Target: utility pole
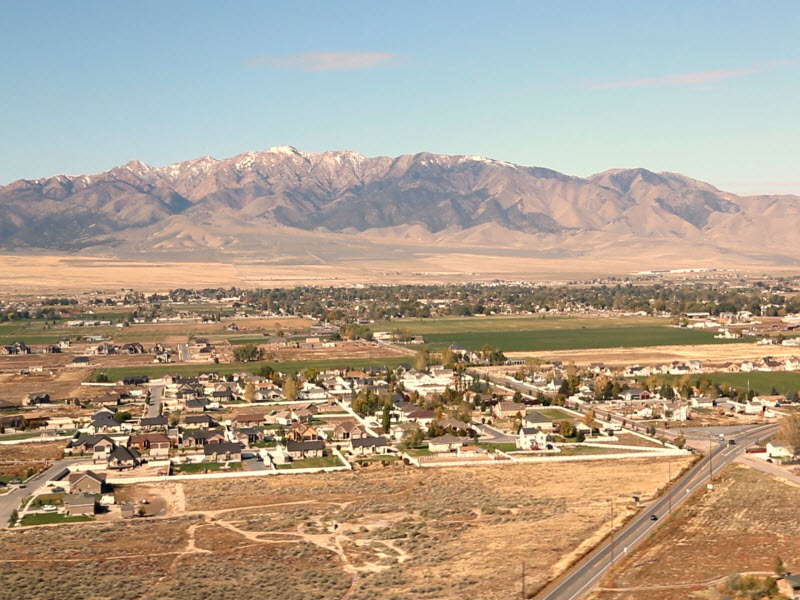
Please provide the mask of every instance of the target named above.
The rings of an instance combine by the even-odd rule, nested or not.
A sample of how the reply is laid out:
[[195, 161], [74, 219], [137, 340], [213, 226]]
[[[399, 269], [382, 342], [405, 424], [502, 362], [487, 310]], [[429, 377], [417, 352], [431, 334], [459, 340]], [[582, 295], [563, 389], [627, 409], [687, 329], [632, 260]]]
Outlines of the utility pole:
[[611, 530], [610, 551], [611, 552], [610, 559], [610, 565], [613, 569], [614, 557], [614, 518], [613, 503], [613, 499], [610, 499]]
[[521, 594], [522, 600], [526, 600], [525, 581], [525, 563], [523, 560], [522, 565], [522, 579]]
[[711, 440], [709, 440], [709, 462], [710, 478], [710, 482], [713, 483], [713, 472], [712, 459], [712, 455]]
[[672, 506], [671, 505], [671, 462], [668, 458], [668, 515], [669, 513], [670, 515]]

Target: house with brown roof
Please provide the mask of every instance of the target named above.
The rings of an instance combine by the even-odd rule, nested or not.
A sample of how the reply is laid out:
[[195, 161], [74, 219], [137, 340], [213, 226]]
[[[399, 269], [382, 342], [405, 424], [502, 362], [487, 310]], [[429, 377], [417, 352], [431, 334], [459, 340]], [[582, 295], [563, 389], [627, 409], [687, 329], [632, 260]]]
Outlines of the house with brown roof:
[[287, 453], [294, 459], [301, 459], [309, 457], [319, 457], [324, 456], [325, 446], [324, 441], [318, 440], [316, 441], [302, 441], [298, 442], [288, 441], [286, 445]]
[[447, 434], [428, 440], [428, 448], [430, 452], [438, 453], [441, 452], [450, 452], [465, 444], [467, 438], [461, 438]]
[[524, 415], [526, 407], [523, 403], [513, 402], [500, 402], [495, 406], [494, 413], [495, 418], [514, 418], [517, 414]]
[[360, 456], [385, 453], [388, 447], [388, 443], [386, 437], [382, 436], [378, 437], [366, 436], [367, 437], [354, 438], [350, 439], [349, 448], [349, 452], [354, 455]]
[[358, 439], [367, 435], [366, 428], [360, 423], [354, 420], [345, 420], [336, 424], [332, 431], [332, 440], [343, 440]]
[[293, 441], [311, 441], [319, 439], [319, 434], [316, 427], [301, 422], [294, 425], [286, 434], [286, 439]]
[[92, 495], [82, 493], [78, 494], [68, 494], [62, 499], [68, 516], [94, 516], [96, 505], [95, 497]]
[[129, 438], [128, 446], [137, 448], [139, 452], [149, 452], [149, 456], [154, 459], [163, 458], [168, 458], [171, 446], [172, 446], [170, 439], [163, 433], [149, 433], [147, 434], [134, 435]]
[[246, 413], [235, 415], [232, 421], [233, 425], [237, 427], [259, 427], [266, 424], [266, 418], [264, 413]]
[[103, 493], [105, 490], [106, 475], [96, 473], [90, 470], [82, 472], [73, 472], [68, 475], [69, 492], [72, 494], [84, 493], [93, 495]]
[[204, 446], [204, 461], [211, 462], [241, 461], [243, 445], [237, 442], [222, 442], [220, 443], [208, 444]]

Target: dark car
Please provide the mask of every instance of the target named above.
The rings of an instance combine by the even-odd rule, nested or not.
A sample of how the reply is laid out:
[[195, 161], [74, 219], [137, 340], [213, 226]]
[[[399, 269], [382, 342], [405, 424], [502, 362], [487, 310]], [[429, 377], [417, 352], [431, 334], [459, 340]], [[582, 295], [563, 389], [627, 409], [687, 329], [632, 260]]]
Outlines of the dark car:
[[735, 445], [736, 445], [736, 441], [734, 439], [730, 439], [729, 441], [728, 439], [728, 444], [732, 446]]
[[658, 516], [654, 514], [651, 514], [650, 519], [652, 521], [656, 521], [658, 520]]

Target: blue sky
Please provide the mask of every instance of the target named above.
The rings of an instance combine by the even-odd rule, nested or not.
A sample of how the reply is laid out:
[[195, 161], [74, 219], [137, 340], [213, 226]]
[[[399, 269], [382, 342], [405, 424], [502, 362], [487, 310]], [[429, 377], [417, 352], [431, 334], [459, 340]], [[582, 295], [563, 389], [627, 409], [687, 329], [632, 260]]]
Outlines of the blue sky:
[[157, 166], [208, 154], [220, 158], [284, 143], [311, 152], [346, 148], [367, 155], [394, 155], [424, 151], [480, 155], [582, 176], [616, 167], [643, 167], [657, 171], [677, 171], [736, 192], [800, 192], [800, 35], [800, 2], [751, 2], [367, 2], [13, 2], [0, 0], [3, 28], [0, 45], [0, 185], [19, 178], [99, 172], [135, 158]]

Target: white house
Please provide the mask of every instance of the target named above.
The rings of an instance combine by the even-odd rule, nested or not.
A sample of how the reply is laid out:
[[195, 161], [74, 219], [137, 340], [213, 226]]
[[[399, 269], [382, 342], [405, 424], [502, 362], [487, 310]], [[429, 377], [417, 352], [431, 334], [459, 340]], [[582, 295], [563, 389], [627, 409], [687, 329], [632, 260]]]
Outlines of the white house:
[[791, 447], [786, 444], [774, 442], [768, 442], [766, 445], [766, 453], [769, 458], [790, 459], [794, 457], [794, 453]]
[[546, 449], [549, 443], [552, 447], [553, 437], [537, 428], [531, 427], [522, 427], [519, 432], [519, 438], [517, 441], [517, 445], [520, 449], [527, 450], [533, 450]]

